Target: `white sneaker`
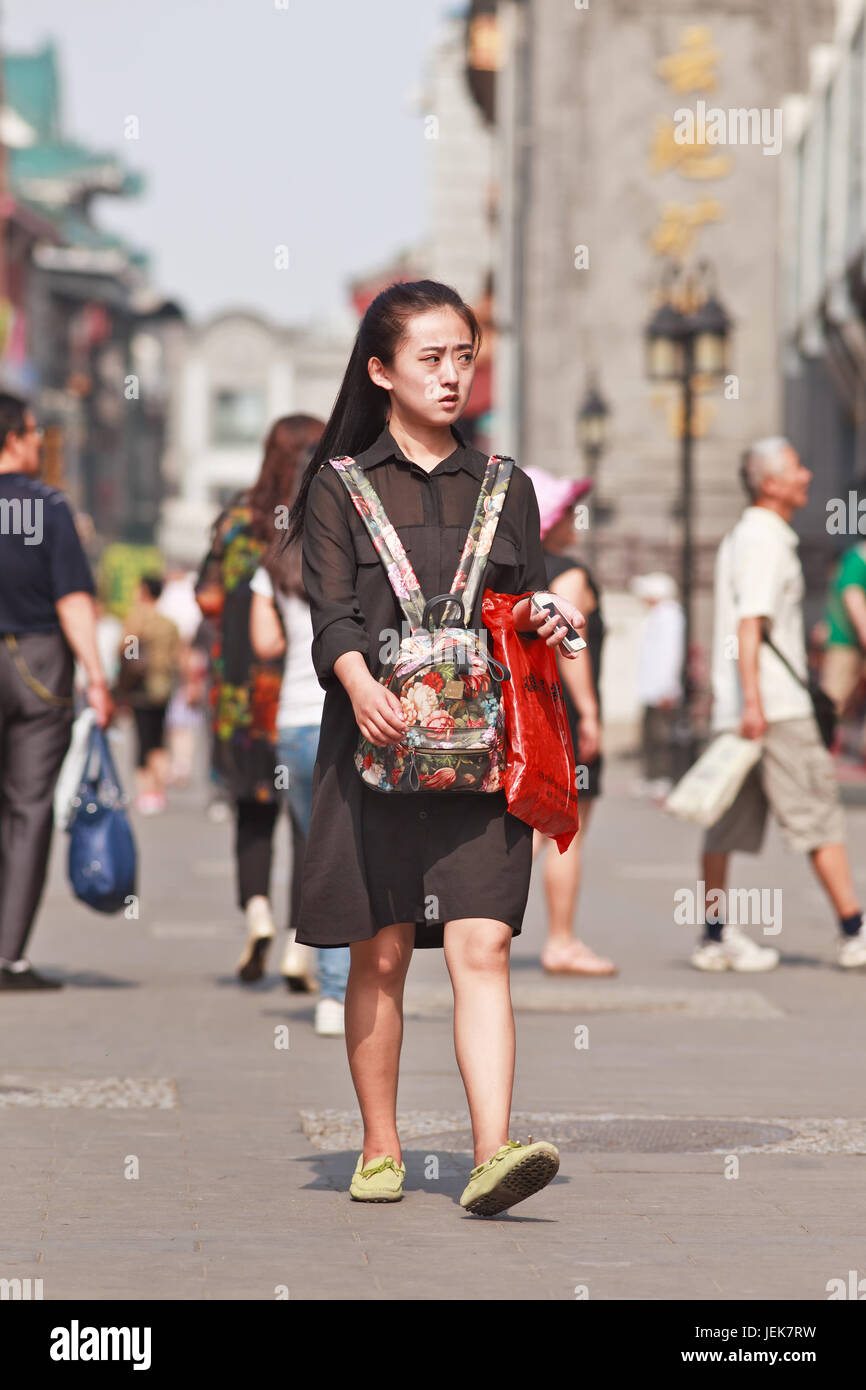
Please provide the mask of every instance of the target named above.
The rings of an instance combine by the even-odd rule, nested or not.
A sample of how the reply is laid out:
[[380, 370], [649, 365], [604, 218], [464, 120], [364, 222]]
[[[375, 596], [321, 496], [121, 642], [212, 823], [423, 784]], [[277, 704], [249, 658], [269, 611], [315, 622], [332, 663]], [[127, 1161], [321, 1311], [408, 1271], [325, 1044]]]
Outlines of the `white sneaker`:
[[248, 932], [250, 936], [274, 938], [276, 931], [269, 901], [265, 895], [258, 895], [250, 898], [247, 903], [245, 911]]
[[245, 983], [254, 983], [261, 979], [264, 972], [267, 952], [275, 933], [275, 928], [268, 899], [262, 895], [257, 895], [248, 900], [245, 911], [247, 926], [247, 940], [236, 968], [239, 978]]
[[336, 999], [326, 997], [319, 1000], [316, 1006], [314, 1027], [316, 1034], [324, 1036], [345, 1036], [344, 1017], [344, 1004]]
[[653, 780], [649, 785], [648, 796], [654, 800], [663, 800], [668, 796], [672, 789], [674, 784], [671, 778], [667, 777], [662, 777]]
[[315, 948], [299, 943], [295, 939], [295, 931], [290, 929], [280, 968], [280, 972], [286, 981], [287, 988], [293, 992], [313, 992], [315, 988], [314, 966], [315, 960]]
[[856, 936], [847, 936], [840, 942], [838, 950], [838, 965], [843, 968], [851, 968], [866, 965], [866, 931], [862, 927]]
[[779, 953], [775, 948], [759, 946], [735, 926], [728, 924], [722, 928], [722, 942], [701, 942], [691, 956], [690, 962], [694, 968], [709, 971], [721, 971], [729, 969], [742, 972], [759, 972], [773, 970], [779, 963]]

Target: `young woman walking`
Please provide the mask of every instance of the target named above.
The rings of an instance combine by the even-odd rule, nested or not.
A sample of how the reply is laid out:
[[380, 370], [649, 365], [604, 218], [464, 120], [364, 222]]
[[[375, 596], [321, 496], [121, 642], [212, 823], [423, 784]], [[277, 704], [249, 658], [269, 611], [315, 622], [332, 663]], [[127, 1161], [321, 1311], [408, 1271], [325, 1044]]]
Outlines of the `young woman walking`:
[[[283, 784], [290, 812], [306, 843], [309, 832], [313, 774], [320, 729], [324, 695], [312, 663], [310, 646], [312, 637], [309, 603], [302, 581], [300, 546], [296, 544], [275, 557], [269, 549], [251, 581], [250, 635], [253, 648], [259, 658], [286, 657], [277, 716], [277, 768], [286, 774]], [[350, 967], [349, 947], [328, 950], [322, 947], [317, 954], [320, 997], [315, 1007], [314, 1032], [324, 1036], [343, 1036], [345, 991]], [[293, 862], [293, 877], [301, 872], [302, 856]], [[311, 954], [310, 948], [295, 944], [294, 951]]]
[[[403, 615], [373, 542], [329, 459], [349, 454], [363, 470], [396, 530], [427, 599], [449, 592], [469, 530], [487, 458], [466, 445], [454, 424], [469, 400], [480, 333], [474, 314], [454, 290], [430, 280], [390, 286], [375, 298], [364, 315], [333, 412], [304, 476], [290, 519], [287, 543], [303, 532], [303, 578], [311, 603], [314, 667], [326, 693], [314, 775], [310, 830], [302, 878], [298, 941], [321, 947], [350, 945], [351, 965], [345, 1007], [347, 1050], [365, 1134], [350, 1191], [356, 1200], [399, 1200], [405, 1170], [395, 1121], [404, 983], [413, 948], [443, 948], [453, 988], [455, 1049], [471, 1115], [476, 1160], [460, 1205], [480, 1215], [494, 1215], [547, 1185], [559, 1167], [558, 1151], [548, 1142], [522, 1144], [508, 1138], [516, 1040], [509, 988], [510, 942], [521, 930], [531, 874], [532, 828], [508, 813], [505, 792], [383, 792], [363, 783], [352, 760], [359, 731], [377, 747], [400, 743], [418, 711], [376, 681], [386, 644], [403, 630]], [[468, 626], [484, 634], [480, 606], [485, 588], [514, 595], [547, 588], [536, 495], [524, 471], [515, 466]], [[567, 633], [564, 623], [532, 611], [527, 598], [515, 606], [515, 624], [527, 637], [557, 647]], [[564, 617], [579, 628], [585, 619], [568, 600], [559, 600]]]
[[[312, 416], [300, 414], [278, 418], [268, 432], [258, 479], [232, 499], [214, 522], [210, 547], [196, 582], [196, 598], [203, 615], [213, 623], [210, 694], [212, 768], [235, 804], [235, 854], [238, 905], [246, 916], [247, 936], [236, 970], [243, 983], [256, 983], [264, 973], [268, 951], [276, 933], [270, 902], [272, 843], [282, 794], [275, 785], [277, 731], [276, 722], [283, 671], [283, 658], [258, 659], [250, 641], [251, 580], [273, 540], [278, 509], [296, 493], [297, 479], [310, 447], [321, 437], [322, 421]], [[310, 957], [310, 952], [295, 952], [291, 931], [280, 970], [290, 987], [309, 987], [295, 957]], [[303, 851], [303, 835], [292, 817], [293, 865]]]

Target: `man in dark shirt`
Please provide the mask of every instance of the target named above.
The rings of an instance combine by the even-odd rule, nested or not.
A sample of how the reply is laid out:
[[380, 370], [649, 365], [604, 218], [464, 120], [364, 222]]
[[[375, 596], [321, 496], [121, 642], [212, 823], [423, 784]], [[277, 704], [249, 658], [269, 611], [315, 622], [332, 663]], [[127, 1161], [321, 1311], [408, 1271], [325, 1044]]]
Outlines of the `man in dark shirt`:
[[81, 663], [88, 681], [87, 698], [103, 728], [111, 717], [112, 705], [97, 648], [92, 576], [63, 493], [38, 481], [40, 432], [25, 401], [0, 393], [0, 991], [57, 988], [60, 982], [46, 979], [32, 968], [23, 954], [43, 890], [53, 827], [54, 786], [68, 745], [73, 717], [72, 694], [75, 657]]

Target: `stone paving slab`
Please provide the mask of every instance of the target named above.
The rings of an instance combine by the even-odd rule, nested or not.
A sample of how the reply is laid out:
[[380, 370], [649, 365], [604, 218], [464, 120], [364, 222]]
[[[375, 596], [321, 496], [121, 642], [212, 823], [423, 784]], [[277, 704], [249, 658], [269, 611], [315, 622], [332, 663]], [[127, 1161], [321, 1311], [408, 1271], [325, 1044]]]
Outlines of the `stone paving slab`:
[[[449, 983], [441, 952], [417, 952], [410, 970], [399, 1109], [405, 1119], [406, 1197], [392, 1208], [352, 1203], [346, 1191], [358, 1150], [357, 1111], [342, 1042], [312, 1033], [313, 998], [289, 995], [274, 976], [247, 990], [232, 978], [243, 931], [232, 900], [231, 827], [206, 821], [198, 791], [176, 797], [166, 816], [135, 822], [142, 852], [141, 920], [105, 920], [69, 901], [60, 838], [32, 954], [38, 965], [65, 975], [69, 986], [55, 996], [0, 998], [0, 1176], [4, 1222], [0, 1277], [42, 1277], [45, 1298], [271, 1299], [286, 1284], [292, 1299], [473, 1299], [575, 1299], [575, 1286], [586, 1285], [590, 1299], [824, 1299], [827, 1281], [866, 1266], [862, 1059], [866, 1040], [866, 977], [834, 968], [832, 923], [804, 862], [784, 852], [773, 832], [761, 861], [736, 861], [743, 886], [784, 884], [783, 968], [758, 979], [699, 977], [686, 963], [695, 934], [672, 920], [672, 891], [695, 880], [700, 835], [619, 794], [615, 763], [591, 830], [581, 911], [586, 938], [621, 964], [616, 980], [585, 982], [546, 978], [540, 971], [541, 891], [536, 873], [524, 930], [512, 949], [518, 1037], [515, 1124], [560, 1116], [576, 1122], [730, 1121], [793, 1127], [791, 1141], [707, 1153], [563, 1151], [560, 1174], [547, 1190], [492, 1222], [466, 1216], [457, 1205], [472, 1157], [449, 1147], [467, 1127], [465, 1100], [452, 1049]], [[308, 1117], [337, 1114], [343, 1127], [324, 1148]], [[275, 894], [288, 891], [285, 824], [274, 877]], [[849, 815], [852, 842], [866, 833], [866, 812]], [[586, 1022], [590, 1046], [575, 1049], [575, 1025]], [[739, 1177], [724, 1178], [726, 1153], [738, 1156]], [[275, 1049], [275, 1029], [288, 1026], [290, 1047]], [[137, 1180], [122, 1176], [130, 1154], [140, 1162]], [[432, 1139], [439, 1176], [429, 1176]], [[624, 861], [622, 844], [640, 847]]]
[[[522, 1013], [553, 1013], [588, 1014], [625, 1012], [674, 1014], [688, 1018], [773, 1019], [784, 1017], [783, 1011], [755, 990], [672, 990], [617, 986], [612, 982], [592, 984], [577, 980], [524, 984], [519, 981], [512, 984], [511, 995], [515, 1010]], [[449, 987], [428, 988], [407, 986], [404, 1007], [404, 1017], [427, 1017], [437, 1013], [451, 1014], [454, 998]]]

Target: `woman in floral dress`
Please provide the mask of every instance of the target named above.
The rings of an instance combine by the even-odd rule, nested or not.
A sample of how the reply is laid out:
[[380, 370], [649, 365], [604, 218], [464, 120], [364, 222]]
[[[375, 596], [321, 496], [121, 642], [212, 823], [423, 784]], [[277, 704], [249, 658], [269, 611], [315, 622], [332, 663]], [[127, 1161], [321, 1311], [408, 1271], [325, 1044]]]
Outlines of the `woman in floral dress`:
[[[236, 828], [235, 845], [238, 902], [247, 919], [247, 940], [237, 968], [240, 978], [248, 983], [262, 978], [268, 945], [276, 934], [269, 900], [273, 834], [281, 799], [275, 780], [277, 731], [276, 722], [284, 659], [259, 660], [250, 642], [251, 579], [268, 551], [281, 536], [305, 457], [321, 434], [322, 421], [300, 413], [278, 419], [269, 431], [258, 481], [232, 499], [214, 523], [210, 547], [195, 587], [199, 608], [212, 625], [210, 707], [212, 772], [234, 802]], [[299, 970], [291, 938], [281, 969], [288, 979], [295, 979]], [[293, 863], [299, 863], [304, 841], [293, 824]]]

